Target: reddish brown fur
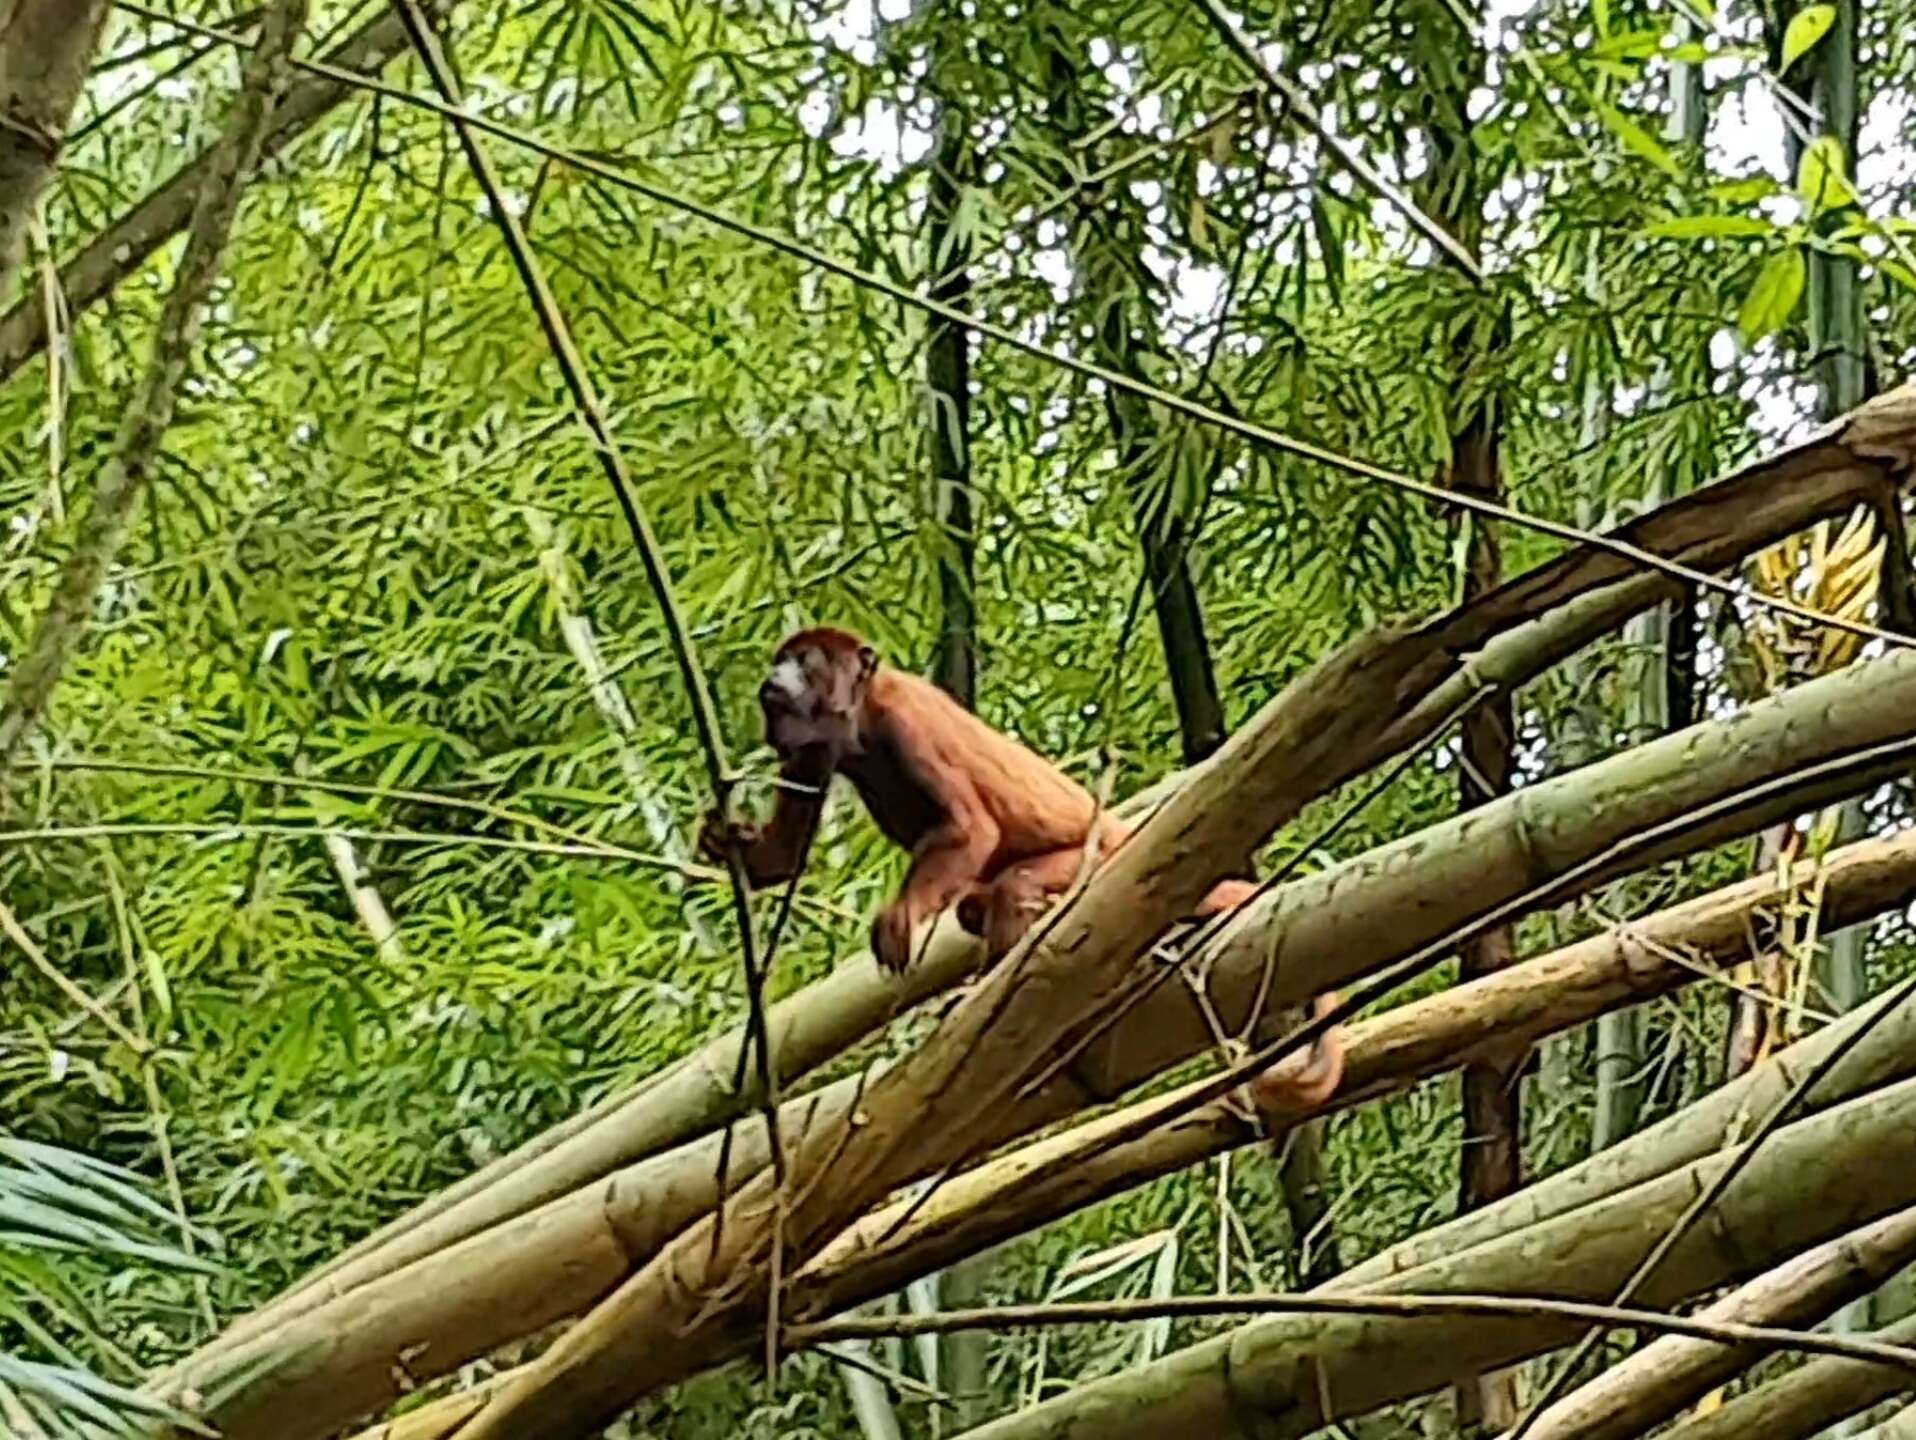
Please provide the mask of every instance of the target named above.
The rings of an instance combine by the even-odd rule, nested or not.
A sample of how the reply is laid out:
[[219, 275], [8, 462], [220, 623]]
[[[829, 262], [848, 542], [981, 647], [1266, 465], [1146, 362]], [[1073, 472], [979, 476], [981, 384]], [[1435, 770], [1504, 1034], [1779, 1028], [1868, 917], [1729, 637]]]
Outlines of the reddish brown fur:
[[[963, 927], [984, 937], [993, 962], [1011, 951], [1036, 918], [1077, 879], [1094, 824], [1100, 862], [1130, 837], [1132, 827], [1099, 810], [1091, 793], [1042, 756], [983, 722], [929, 681], [881, 664], [858, 636], [822, 627], [794, 633], [779, 647], [761, 694], [768, 740], [779, 753], [783, 781], [768, 824], [725, 829], [711, 815], [700, 838], [706, 855], [720, 860], [735, 843], [754, 887], [780, 883], [795, 874], [824, 789], [834, 773], [850, 780], [881, 832], [913, 855], [899, 894], [874, 919], [871, 945], [880, 964], [896, 973], [908, 963], [912, 935], [922, 923], [955, 905]], [[1226, 880], [1207, 894], [1197, 911], [1206, 916], [1237, 907], [1255, 890], [1248, 881]], [[1324, 1044], [1303, 1082], [1315, 1090], [1329, 1066], [1328, 1095], [1341, 1075], [1341, 1050]]]
[[[1251, 1096], [1260, 1109], [1274, 1113], [1310, 1112], [1328, 1101], [1342, 1083], [1345, 1055], [1343, 1028], [1334, 1026], [1318, 1038], [1308, 1055], [1291, 1055], [1264, 1070], [1249, 1085]], [[1336, 991], [1316, 996], [1311, 1005], [1312, 1018], [1322, 1018], [1340, 1002]]]

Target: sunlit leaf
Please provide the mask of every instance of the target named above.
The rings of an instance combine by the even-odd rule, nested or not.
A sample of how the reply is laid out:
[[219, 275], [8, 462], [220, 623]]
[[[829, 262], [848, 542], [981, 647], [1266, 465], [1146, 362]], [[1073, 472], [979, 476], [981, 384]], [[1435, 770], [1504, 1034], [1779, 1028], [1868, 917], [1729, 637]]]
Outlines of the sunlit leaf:
[[1681, 166], [1671, 151], [1646, 129], [1610, 105], [1598, 102], [1596, 108], [1606, 127], [1610, 129], [1626, 150], [1648, 161], [1675, 179], [1682, 174]]
[[1801, 248], [1791, 247], [1770, 257], [1761, 268], [1739, 311], [1738, 328], [1747, 343], [1753, 343], [1774, 333], [1786, 323], [1800, 299], [1806, 281], [1806, 262]]
[[1792, 16], [1786, 27], [1781, 48], [1780, 64], [1782, 70], [1787, 71], [1804, 55], [1816, 46], [1831, 27], [1836, 17], [1835, 4], [1818, 3], [1805, 6]]
[[1835, 136], [1826, 134], [1817, 137], [1803, 148], [1797, 172], [1797, 192], [1814, 214], [1854, 202], [1856, 195], [1847, 177], [1847, 162], [1842, 142]]
[[1771, 236], [1779, 232], [1773, 223], [1756, 216], [1718, 214], [1675, 217], [1657, 222], [1645, 227], [1642, 233], [1649, 237], [1683, 239], [1740, 238]]

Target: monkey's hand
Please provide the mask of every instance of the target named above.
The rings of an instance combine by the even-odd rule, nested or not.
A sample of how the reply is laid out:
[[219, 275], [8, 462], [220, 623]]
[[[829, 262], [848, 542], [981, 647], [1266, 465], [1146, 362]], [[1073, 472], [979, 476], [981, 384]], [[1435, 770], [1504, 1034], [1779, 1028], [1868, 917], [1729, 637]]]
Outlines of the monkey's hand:
[[760, 841], [762, 827], [745, 822], [728, 821], [714, 808], [704, 818], [698, 838], [698, 851], [707, 860], [722, 867], [728, 865], [730, 852], [735, 851], [746, 859], [748, 876], [751, 870], [750, 857]]
[[992, 886], [990, 882], [978, 882], [971, 886], [958, 902], [955, 908], [956, 918], [961, 928], [970, 935], [981, 938], [985, 936], [990, 904], [992, 897]]
[[894, 975], [902, 975], [910, 962], [912, 939], [917, 917], [912, 907], [901, 901], [894, 901], [881, 909], [874, 920], [871, 932], [871, 948], [881, 968]]

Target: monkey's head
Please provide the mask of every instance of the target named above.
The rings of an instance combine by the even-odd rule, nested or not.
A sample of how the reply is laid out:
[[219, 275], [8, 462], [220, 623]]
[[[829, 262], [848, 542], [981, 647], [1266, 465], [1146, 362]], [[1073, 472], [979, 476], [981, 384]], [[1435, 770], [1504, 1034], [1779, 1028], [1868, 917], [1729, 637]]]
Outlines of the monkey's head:
[[859, 748], [865, 700], [878, 663], [875, 651], [857, 636], [834, 628], [815, 628], [795, 632], [780, 645], [759, 695], [764, 715], [766, 739], [784, 762], [804, 758], [824, 762], [832, 768]]

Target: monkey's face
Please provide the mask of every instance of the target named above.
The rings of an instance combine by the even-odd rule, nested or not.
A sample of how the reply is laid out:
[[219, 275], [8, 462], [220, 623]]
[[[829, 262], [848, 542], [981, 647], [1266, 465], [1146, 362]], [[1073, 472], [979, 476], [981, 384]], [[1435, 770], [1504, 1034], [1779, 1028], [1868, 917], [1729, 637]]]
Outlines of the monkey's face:
[[855, 643], [845, 645], [789, 644], [780, 650], [760, 691], [767, 740], [782, 760], [815, 759], [833, 767], [859, 747], [863, 706], [877, 659], [870, 647]]

